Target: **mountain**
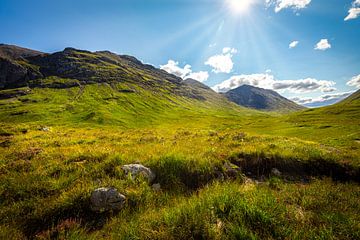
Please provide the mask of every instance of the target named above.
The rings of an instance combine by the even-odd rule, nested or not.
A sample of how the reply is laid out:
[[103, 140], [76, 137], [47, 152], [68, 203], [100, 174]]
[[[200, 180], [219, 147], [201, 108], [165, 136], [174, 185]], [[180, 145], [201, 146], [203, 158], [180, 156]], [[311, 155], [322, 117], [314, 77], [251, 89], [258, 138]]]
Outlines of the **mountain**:
[[67, 48], [63, 51], [50, 54], [46, 54], [36, 51], [9, 45], [0, 45], [0, 64], [4, 65], [0, 74], [1, 83], [0, 89], [9, 89], [25, 87], [34, 87], [63, 88], [81, 86], [92, 84], [107, 83], [107, 84], [124, 83], [133, 84], [141, 87], [147, 90], [156, 90], [157, 94], [161, 93], [160, 89], [175, 95], [202, 100], [206, 100], [206, 97], [201, 95], [202, 92], [206, 92], [221, 98], [219, 94], [208, 88], [204, 91], [204, 85], [197, 84], [189, 81], [183, 81], [182, 79], [150, 65], [144, 64], [132, 56], [114, 54], [108, 51], [91, 52], [72, 48]]
[[126, 126], [152, 123], [165, 117], [169, 119], [176, 119], [182, 116], [202, 115], [215, 113], [221, 116], [223, 113], [230, 112], [235, 115], [240, 112], [245, 113], [250, 111], [230, 102], [224, 97], [203, 84], [191, 79], [185, 80], [149, 65], [143, 63], [132, 56], [120, 55], [106, 51], [93, 52], [71, 48], [67, 48], [62, 51], [50, 54], [8, 45], [1, 45], [0, 72], [0, 101], [0, 119], [19, 122], [34, 121], [53, 121], [56, 117], [58, 123], [64, 122], [80, 122], [117, 123]]
[[0, 58], [5, 58], [14, 60], [23, 58], [36, 56], [38, 55], [42, 55], [45, 54], [39, 51], [29, 49], [20, 47], [14, 45], [0, 44]]
[[305, 108], [301, 106], [281, 96], [281, 95], [274, 91], [260, 88], [248, 85], [243, 85], [235, 89], [229, 91], [224, 94], [227, 99], [237, 104], [245, 107], [252, 108], [260, 110], [285, 112], [294, 111], [300, 110]]

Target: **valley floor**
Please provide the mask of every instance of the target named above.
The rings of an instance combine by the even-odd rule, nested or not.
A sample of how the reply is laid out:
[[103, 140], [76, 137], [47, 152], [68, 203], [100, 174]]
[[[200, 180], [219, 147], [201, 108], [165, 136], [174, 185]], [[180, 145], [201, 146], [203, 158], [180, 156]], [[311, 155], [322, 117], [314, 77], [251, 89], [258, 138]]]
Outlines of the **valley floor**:
[[[41, 123], [27, 123], [11, 124], [3, 122], [1, 126], [1, 160], [0, 177], [1, 211], [1, 238], [6, 239], [11, 235], [15, 239], [31, 238], [46, 239], [245, 239], [360, 239], [360, 230], [359, 141], [357, 124], [345, 126], [330, 121], [299, 127], [299, 118], [268, 114], [266, 118], [209, 116], [188, 116], [180, 121], [159, 123], [153, 126], [126, 129], [122, 127], [91, 124], [80, 124], [76, 127], [68, 125], [45, 125]], [[89, 206], [89, 198], [92, 191], [100, 187], [114, 187], [127, 197], [126, 207], [119, 212], [92, 213]], [[141, 179], [132, 179], [124, 175], [121, 166], [129, 163], [140, 163], [152, 169], [157, 175], [155, 182], [160, 184], [161, 189], [156, 189]], [[227, 176], [226, 171], [230, 163], [242, 169], [242, 173]], [[276, 167], [282, 174], [274, 176], [271, 172]]]

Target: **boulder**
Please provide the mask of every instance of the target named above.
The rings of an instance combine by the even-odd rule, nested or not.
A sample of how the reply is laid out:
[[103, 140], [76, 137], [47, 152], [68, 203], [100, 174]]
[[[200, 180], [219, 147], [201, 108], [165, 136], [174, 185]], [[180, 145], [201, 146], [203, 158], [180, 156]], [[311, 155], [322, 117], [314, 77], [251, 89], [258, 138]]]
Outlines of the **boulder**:
[[91, 210], [96, 212], [105, 211], [117, 211], [121, 209], [124, 205], [125, 203], [126, 197], [118, 192], [115, 188], [98, 188], [92, 192], [90, 199], [91, 205]]
[[136, 178], [140, 176], [141, 176], [147, 179], [149, 183], [153, 182], [155, 180], [156, 176], [154, 172], [150, 169], [140, 164], [131, 164], [122, 166], [122, 167], [126, 175], [130, 175], [132, 178]]

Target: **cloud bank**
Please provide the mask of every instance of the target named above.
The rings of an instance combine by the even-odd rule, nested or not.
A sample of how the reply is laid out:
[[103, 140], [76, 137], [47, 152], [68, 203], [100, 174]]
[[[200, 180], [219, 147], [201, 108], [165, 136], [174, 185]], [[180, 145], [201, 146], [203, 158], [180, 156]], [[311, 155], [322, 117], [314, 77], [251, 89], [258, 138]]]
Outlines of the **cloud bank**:
[[325, 92], [331, 92], [336, 90], [334, 87], [336, 83], [332, 81], [318, 80], [313, 78], [309, 78], [296, 80], [278, 80], [272, 75], [268, 73], [261, 74], [241, 75], [233, 76], [229, 79], [224, 81], [221, 83], [214, 86], [213, 89], [218, 92], [226, 92], [232, 89], [234, 89], [242, 85], [250, 85], [267, 89], [270, 89], [278, 91], [287, 91], [295, 93], [305, 93], [318, 91]]
[[314, 98], [306, 97], [296, 97], [289, 99], [301, 105], [307, 106], [310, 107], [318, 107], [336, 103], [344, 99], [349, 96], [354, 92], [352, 91], [348, 92], [343, 92], [331, 94], [322, 95], [322, 96]]

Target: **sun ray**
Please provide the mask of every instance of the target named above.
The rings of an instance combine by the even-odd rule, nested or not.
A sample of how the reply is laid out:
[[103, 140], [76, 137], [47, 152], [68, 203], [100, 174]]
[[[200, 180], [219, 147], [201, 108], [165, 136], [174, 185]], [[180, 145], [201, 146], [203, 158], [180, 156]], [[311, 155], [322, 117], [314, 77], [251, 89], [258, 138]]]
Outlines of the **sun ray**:
[[255, 3], [255, 0], [227, 0], [227, 3], [230, 10], [234, 13], [239, 14], [247, 12], [251, 6]]

